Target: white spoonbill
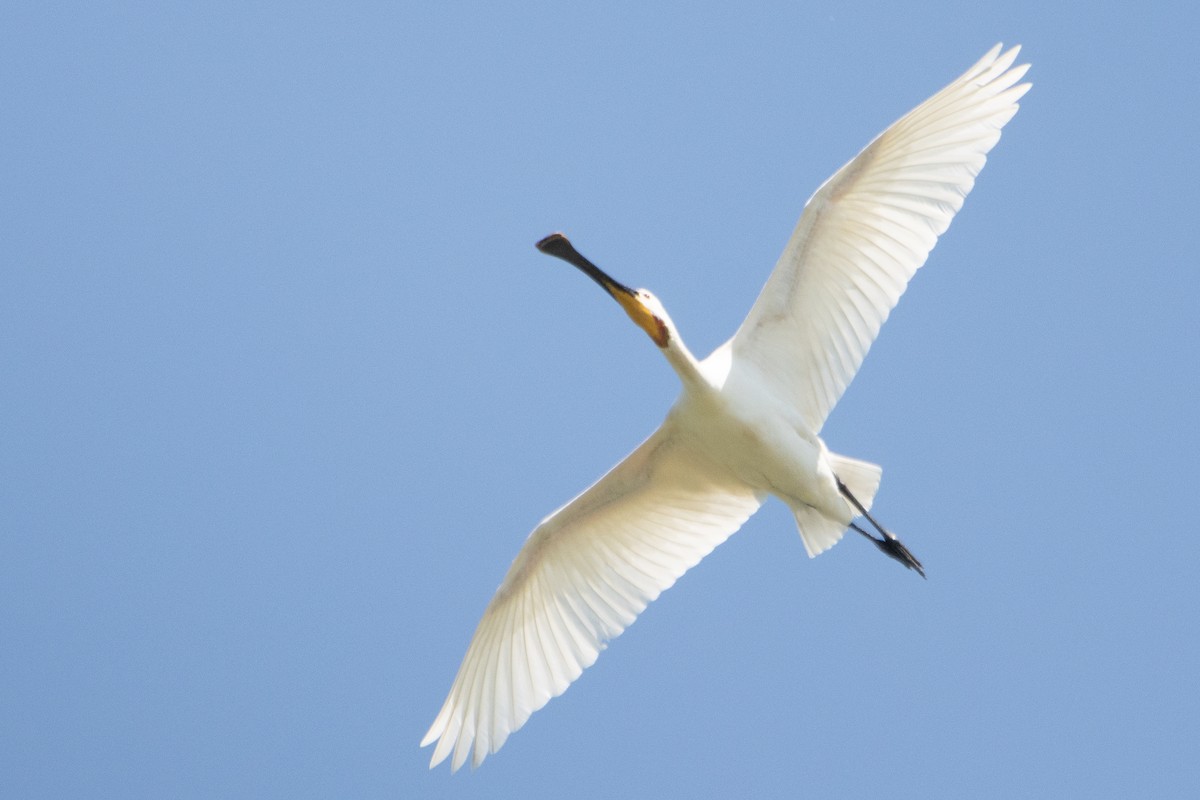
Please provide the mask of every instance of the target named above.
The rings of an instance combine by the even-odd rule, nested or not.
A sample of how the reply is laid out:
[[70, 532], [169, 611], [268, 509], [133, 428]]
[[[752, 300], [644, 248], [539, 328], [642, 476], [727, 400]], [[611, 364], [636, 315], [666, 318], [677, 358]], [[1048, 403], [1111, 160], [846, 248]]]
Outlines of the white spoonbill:
[[[553, 697], [559, 695], [646, 606], [745, 522], [771, 494], [790, 506], [808, 555], [815, 556], [833, 546], [849, 527], [872, 540], [884, 552], [924, 576], [922, 564], [869, 513], [882, 474], [879, 466], [832, 453], [819, 436], [823, 423], [858, 369], [886, 317], [959, 208], [1030, 84], [1018, 84], [1029, 65], [1013, 66], [1019, 47], [1003, 53], [999, 44], [958, 79], [897, 121], [814, 193], [765, 286], [737, 333], [702, 361], [692, 356], [657, 297], [617, 282], [579, 254], [563, 235], [555, 233], [536, 243], [539, 250], [569, 262], [597, 282], [660, 349], [682, 382], [682, 392], [657, 431], [593, 486], [541, 522], [529, 536], [483, 614], [448, 696], [421, 745], [436, 743], [431, 768], [452, 755], [452, 769], [479, 764]], [[878, 536], [853, 522], [863, 516]]]

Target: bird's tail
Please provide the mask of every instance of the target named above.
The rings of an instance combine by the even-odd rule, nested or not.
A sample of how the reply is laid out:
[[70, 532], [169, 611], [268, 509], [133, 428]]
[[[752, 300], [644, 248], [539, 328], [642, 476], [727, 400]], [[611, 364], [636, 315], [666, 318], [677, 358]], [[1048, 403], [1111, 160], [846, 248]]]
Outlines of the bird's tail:
[[[882, 468], [878, 465], [829, 452], [828, 461], [835, 475], [866, 510], [870, 510], [881, 480]], [[852, 513], [857, 516], [856, 510], [852, 508]]]
[[[829, 452], [828, 459], [834, 473], [850, 492], [866, 509], [870, 509], [881, 479], [882, 468], [875, 464], [835, 454]], [[805, 506], [793, 512], [808, 555], [814, 557], [827, 550], [839, 541], [847, 528], [846, 524], [829, 518], [814, 508]], [[851, 508], [851, 516], [857, 516], [855, 510]]]

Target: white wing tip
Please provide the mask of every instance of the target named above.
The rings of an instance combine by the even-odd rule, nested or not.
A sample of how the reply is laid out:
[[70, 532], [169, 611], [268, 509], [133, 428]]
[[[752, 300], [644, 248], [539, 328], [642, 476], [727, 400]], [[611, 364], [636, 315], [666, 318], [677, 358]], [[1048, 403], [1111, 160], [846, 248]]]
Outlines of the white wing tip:
[[984, 76], [986, 82], [990, 82], [1002, 75], [1006, 76], [1010, 84], [1014, 83], [1020, 79], [1030, 67], [1029, 62], [1013, 66], [1022, 48], [1020, 44], [1014, 45], [1007, 50], [1003, 50], [1003, 43], [997, 43], [961, 77], [965, 80], [972, 80], [979, 77]]

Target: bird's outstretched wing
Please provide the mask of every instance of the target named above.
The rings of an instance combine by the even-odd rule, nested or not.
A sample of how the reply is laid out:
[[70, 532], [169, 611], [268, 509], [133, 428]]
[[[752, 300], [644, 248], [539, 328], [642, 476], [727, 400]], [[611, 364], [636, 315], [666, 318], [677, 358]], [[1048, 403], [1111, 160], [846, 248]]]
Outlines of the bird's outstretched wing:
[[669, 421], [598, 482], [540, 524], [528, 538], [480, 621], [445, 703], [421, 744], [438, 743], [431, 758], [431, 768], [453, 754], [452, 769], [456, 770], [471, 756], [473, 767], [502, 746], [509, 734], [521, 727], [531, 714], [567, 688], [597, 657], [605, 642], [621, 633], [652, 600], [736, 530], [757, 510], [765, 498], [689, 449], [675, 438]]
[[771, 381], [783, 396], [792, 398], [811, 430], [817, 432], [858, 370], [879, 329], [971, 189], [1003, 127], [1018, 110], [1017, 100], [1028, 90], [1029, 84], [1017, 85], [1029, 65], [1011, 67], [1020, 48], [1015, 47], [1002, 54], [998, 44], [962, 76], [893, 124], [824, 184], [808, 201], [795, 229], [768, 282], [732, 341], [734, 359], [730, 380], [737, 380], [739, 370], [756, 370], [755, 380]]

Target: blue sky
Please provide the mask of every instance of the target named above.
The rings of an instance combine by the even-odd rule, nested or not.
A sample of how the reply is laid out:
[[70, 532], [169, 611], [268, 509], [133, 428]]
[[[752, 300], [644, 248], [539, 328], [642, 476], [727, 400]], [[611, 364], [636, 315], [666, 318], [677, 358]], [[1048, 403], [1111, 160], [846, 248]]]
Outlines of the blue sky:
[[[1200, 785], [1195, 492], [1200, 370], [1195, 12], [1184, 4], [921, 4], [491, 4], [59, 5], [10, 2], [0, 12], [0, 473], [0, 795], [8, 797], [395, 797], [1193, 796]], [[811, 191], [885, 126], [960, 73], [997, 41], [1023, 44], [1033, 85], [960, 215], [911, 286], [823, 434], [832, 448], [885, 466], [876, 508], [928, 567], [924, 582], [855, 538], [809, 561], [785, 507], [775, 501], [653, 605], [566, 694], [550, 703], [477, 772], [430, 771], [418, 742], [442, 701], [480, 613], [532, 525], [603, 473], [659, 424], [678, 382], [652, 346], [587, 279], [532, 247], [557, 229], [621, 281], [654, 290], [698, 355], [725, 340], [751, 305]]]

